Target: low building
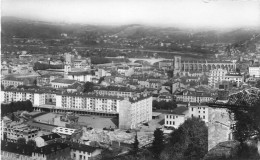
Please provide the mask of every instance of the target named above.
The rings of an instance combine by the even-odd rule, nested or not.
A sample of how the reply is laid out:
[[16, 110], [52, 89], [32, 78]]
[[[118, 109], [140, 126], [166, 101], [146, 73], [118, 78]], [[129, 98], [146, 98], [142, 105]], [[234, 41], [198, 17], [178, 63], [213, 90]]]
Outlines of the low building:
[[215, 70], [211, 70], [209, 76], [208, 81], [208, 85], [211, 87], [216, 88], [218, 87], [217, 84], [223, 81], [224, 79], [225, 81], [225, 75], [227, 74], [227, 70], [221, 69], [213, 69]]
[[251, 66], [253, 67], [249, 67], [249, 73], [250, 77], [260, 78], [260, 67], [258, 66]]
[[63, 88], [67, 87], [76, 83], [78, 81], [69, 79], [57, 78], [59, 79], [56, 79], [52, 81], [51, 82], [51, 86], [54, 88]]
[[8, 77], [2, 80], [2, 84], [5, 88], [9, 86], [12, 86], [17, 87], [21, 85], [24, 85], [29, 82], [24, 79], [21, 79], [12, 77]]
[[7, 137], [7, 141], [13, 142], [17, 142], [17, 139], [22, 138], [24, 138], [27, 142], [30, 139], [34, 139], [38, 134], [39, 130], [37, 129], [30, 128], [28, 125], [24, 124], [11, 124], [4, 126], [4, 135], [5, 133]]
[[231, 72], [225, 75], [225, 81], [235, 82], [237, 85], [238, 86], [240, 86], [244, 81], [244, 76], [239, 73]]
[[61, 142], [62, 139], [60, 135], [56, 133], [52, 133], [50, 134], [37, 137], [34, 139], [36, 143], [37, 148], [38, 147], [42, 147], [52, 143], [54, 143], [58, 141]]
[[76, 134], [82, 132], [80, 130], [71, 128], [59, 127], [57, 127], [53, 129], [52, 132], [55, 133], [56, 133], [62, 136], [62, 138], [66, 138], [72, 136], [72, 134]]
[[178, 128], [189, 116], [189, 111], [188, 107], [183, 106], [179, 106], [181, 107], [178, 107], [172, 111], [169, 112], [165, 114], [165, 126], [167, 127], [171, 127]]
[[71, 153], [71, 158], [74, 160], [88, 160], [92, 157], [94, 157], [100, 154], [102, 150], [99, 148], [94, 147], [83, 144], [77, 143], [72, 143], [74, 142], [70, 143]]

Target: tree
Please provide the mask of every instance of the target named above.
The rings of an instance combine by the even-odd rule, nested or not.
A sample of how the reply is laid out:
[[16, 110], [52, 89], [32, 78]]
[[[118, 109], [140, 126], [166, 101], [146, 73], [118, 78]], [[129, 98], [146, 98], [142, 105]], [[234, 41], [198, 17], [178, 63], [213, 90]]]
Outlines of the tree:
[[36, 144], [35, 140], [29, 139], [31, 140], [28, 140], [27, 144], [34, 147], [36, 146]]
[[193, 118], [188, 119], [176, 130], [170, 135], [170, 138], [167, 145], [163, 151], [161, 155], [164, 159], [174, 159], [178, 160], [187, 159], [200, 159], [204, 157], [208, 150], [208, 132], [207, 128], [205, 124], [201, 119], [193, 117]]
[[164, 144], [163, 139], [164, 141], [163, 132], [161, 129], [157, 128], [154, 132], [154, 139], [152, 145], [152, 150], [155, 155], [157, 156], [155, 157], [159, 157], [160, 154], [164, 148]]
[[26, 139], [22, 137], [17, 139], [17, 144], [23, 145], [26, 144]]
[[135, 139], [133, 144], [133, 148], [132, 152], [136, 155], [137, 155], [139, 147], [138, 148], [139, 143], [137, 135], [137, 134], [136, 132]]
[[84, 84], [84, 88], [83, 92], [93, 92], [94, 90], [94, 84], [91, 82], [87, 82]]
[[260, 88], [260, 81], [259, 79], [256, 83], [255, 87]]

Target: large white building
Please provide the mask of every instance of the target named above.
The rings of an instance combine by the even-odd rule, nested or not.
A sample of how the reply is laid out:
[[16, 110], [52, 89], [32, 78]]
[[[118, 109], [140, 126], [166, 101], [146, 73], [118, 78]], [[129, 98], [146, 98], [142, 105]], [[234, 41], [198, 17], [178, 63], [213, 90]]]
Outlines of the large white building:
[[244, 82], [244, 76], [239, 73], [233, 72], [229, 72], [231, 73], [227, 73], [225, 76], [225, 81], [228, 81], [237, 83], [238, 87], [240, 85]]
[[194, 103], [190, 104], [190, 102], [186, 108], [186, 106], [182, 106], [178, 107], [172, 111], [171, 111], [166, 114], [165, 115], [165, 126], [168, 127], [172, 127], [177, 128], [189, 118], [196, 117], [200, 118], [206, 123], [207, 123], [209, 118], [208, 107], [205, 105], [201, 105], [197, 103]]
[[249, 67], [249, 73], [250, 77], [260, 78], [260, 67]]
[[[92, 93], [85, 93], [87, 94], [79, 93], [57, 92], [53, 92], [49, 91], [50, 93], [44, 91], [34, 90], [11, 89], [9, 90], [2, 90], [1, 93], [2, 101], [5, 103], [9, 103], [13, 101], [21, 101], [30, 100], [35, 108], [38, 110], [47, 109], [53, 112], [69, 112], [84, 113], [102, 115], [119, 115], [119, 128], [127, 129], [136, 127], [138, 123], [147, 122], [152, 119], [152, 96], [148, 95], [145, 93], [136, 95], [131, 98], [125, 97], [104, 95], [100, 94]], [[53, 104], [48, 104], [46, 98], [48, 93], [54, 95], [55, 103]]]
[[223, 69], [213, 69], [215, 70], [211, 70], [209, 75], [208, 84], [210, 87], [217, 88], [217, 84], [223, 81], [224, 79], [225, 81], [225, 75], [227, 74], [227, 70]]
[[200, 103], [208, 102], [212, 100], [213, 100], [213, 99], [210, 93], [203, 92], [199, 91], [195, 91], [185, 90], [181, 92], [180, 92], [176, 94], [175, 93], [176, 101], [183, 102]]

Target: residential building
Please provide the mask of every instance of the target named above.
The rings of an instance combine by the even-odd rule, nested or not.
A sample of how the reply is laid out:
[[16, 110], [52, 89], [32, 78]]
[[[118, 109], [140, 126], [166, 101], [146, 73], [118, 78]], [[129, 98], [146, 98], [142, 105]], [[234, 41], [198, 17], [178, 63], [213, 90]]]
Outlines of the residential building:
[[216, 88], [218, 87], [217, 84], [223, 81], [224, 79], [225, 81], [225, 75], [227, 74], [227, 70], [223, 69], [213, 69], [215, 70], [211, 70], [209, 75], [208, 84], [210, 87]]
[[82, 82], [92, 82], [92, 78], [96, 77], [94, 76], [89, 72], [91, 71], [84, 71], [82, 72], [69, 72], [67, 78], [67, 79], [74, 80]]
[[50, 134], [37, 137], [34, 139], [36, 143], [37, 148], [38, 147], [42, 147], [52, 143], [54, 143], [58, 141], [61, 142], [62, 139], [60, 135], [56, 133], [52, 133]]
[[17, 139], [22, 137], [23, 139], [24, 137], [27, 142], [30, 139], [34, 139], [38, 134], [39, 130], [37, 129], [35, 129], [29, 128], [29, 126], [25, 124], [14, 124], [10, 123], [12, 124], [6, 125], [4, 126], [3, 131], [4, 129], [4, 134], [6, 134], [7, 138], [7, 140], [13, 142], [17, 142]]
[[199, 103], [208, 102], [212, 100], [213, 100], [213, 99], [210, 93], [205, 92], [197, 91], [183, 90], [185, 91], [180, 92], [176, 94], [175, 93], [176, 101], [183, 102], [192, 102]]
[[95, 93], [102, 95], [116, 96], [125, 97], [132, 97], [136, 95], [137, 94], [136, 91], [133, 90], [129, 88], [125, 87], [107, 86], [109, 87], [105, 87], [98, 89], [94, 90]]
[[63, 88], [67, 87], [76, 83], [78, 81], [69, 79], [57, 78], [59, 79], [56, 79], [52, 81], [51, 82], [51, 86], [54, 88]]
[[207, 123], [209, 118], [209, 110], [207, 105], [200, 104], [196, 103], [190, 103], [188, 104], [189, 112], [189, 116], [190, 118], [195, 117], [201, 118], [203, 121]]
[[188, 112], [189, 114], [189, 110], [188, 107], [182, 106], [180, 107], [178, 107], [172, 111], [169, 112], [165, 114], [165, 126], [168, 127], [172, 127], [177, 128], [189, 117]]
[[165, 114], [165, 126], [168, 127], [172, 127], [177, 128], [189, 118], [195, 117], [199, 118], [206, 123], [209, 121], [209, 111], [208, 106], [202, 104], [194, 103], [187, 103], [189, 104], [185, 104], [185, 106], [182, 105], [171, 111]]
[[244, 81], [244, 76], [239, 73], [233, 72], [229, 72], [231, 73], [227, 73], [225, 76], [225, 81], [235, 82], [237, 85], [238, 86], [240, 86]]
[[250, 77], [260, 78], [260, 67], [255, 66], [251, 66], [250, 68], [249, 66], [249, 73]]
[[74, 160], [88, 160], [92, 157], [94, 157], [100, 154], [101, 154], [102, 149], [98, 148], [83, 144], [77, 143], [72, 142], [71, 144], [70, 142], [71, 154], [71, 158]]
[[17, 87], [21, 85], [26, 85], [24, 84], [29, 83], [29, 81], [25, 79], [16, 78], [12, 77], [8, 77], [2, 80], [2, 84], [5, 88], [9, 86], [12, 86]]

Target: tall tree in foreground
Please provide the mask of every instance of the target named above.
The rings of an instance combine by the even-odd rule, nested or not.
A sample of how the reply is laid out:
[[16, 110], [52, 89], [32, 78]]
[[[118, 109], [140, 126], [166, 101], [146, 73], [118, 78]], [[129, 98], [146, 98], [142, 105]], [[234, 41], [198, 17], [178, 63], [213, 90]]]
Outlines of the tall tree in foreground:
[[90, 92], [94, 91], [94, 84], [91, 82], [87, 82], [84, 84], [84, 88], [83, 92]]
[[17, 144], [23, 145], [26, 144], [26, 139], [22, 137], [17, 139]]
[[164, 144], [163, 139], [164, 141], [163, 131], [161, 129], [157, 128], [154, 132], [154, 139], [152, 145], [152, 150], [156, 157], [158, 158], [160, 154], [164, 148]]
[[35, 140], [29, 139], [31, 140], [28, 140], [27, 144], [34, 147], [36, 146], [36, 144]]
[[208, 130], [205, 124], [201, 119], [193, 117], [194, 118], [187, 119], [183, 124], [179, 126], [179, 128], [172, 133], [167, 145], [160, 155], [160, 158], [164, 160], [169, 160], [173, 159], [175, 160], [196, 159], [200, 159], [204, 157], [208, 150]]
[[135, 139], [133, 145], [133, 150], [132, 150], [135, 155], [137, 155], [139, 147], [138, 148], [139, 143], [137, 135], [137, 134], [136, 132]]

